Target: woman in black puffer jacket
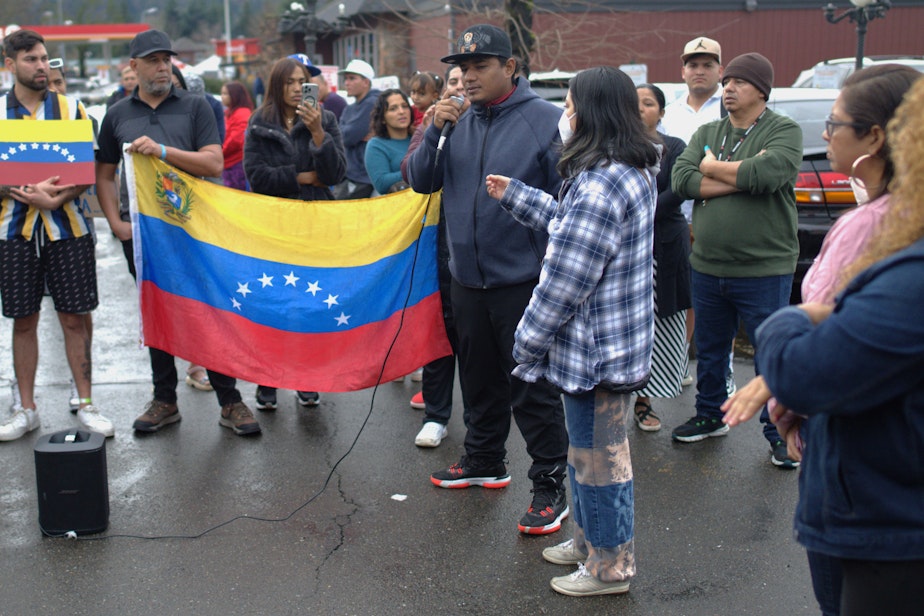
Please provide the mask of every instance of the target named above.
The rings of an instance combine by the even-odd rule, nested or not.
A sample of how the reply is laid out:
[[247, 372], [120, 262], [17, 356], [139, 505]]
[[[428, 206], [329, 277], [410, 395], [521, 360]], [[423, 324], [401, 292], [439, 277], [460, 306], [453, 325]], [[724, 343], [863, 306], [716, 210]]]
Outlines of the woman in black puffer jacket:
[[251, 118], [245, 137], [244, 154], [244, 170], [253, 192], [287, 198], [307, 200], [332, 200], [333, 196], [329, 187], [342, 181], [345, 177], [346, 166], [344, 149], [336, 116], [322, 108], [302, 103], [301, 84], [309, 81], [311, 76], [308, 67], [293, 59], [285, 58], [276, 62], [271, 72], [265, 100]]
[[[245, 173], [253, 192], [285, 198], [312, 201], [335, 199], [329, 187], [345, 180], [346, 165], [345, 152], [337, 120], [333, 113], [302, 101], [301, 85], [310, 80], [311, 72], [307, 66], [291, 58], [285, 58], [276, 62], [272, 69], [264, 102], [252, 115], [245, 136], [243, 164]], [[274, 410], [277, 405], [276, 387], [258, 385], [256, 393], [256, 407], [262, 411]], [[312, 391], [298, 391], [297, 400], [301, 406], [317, 406], [321, 395]]]

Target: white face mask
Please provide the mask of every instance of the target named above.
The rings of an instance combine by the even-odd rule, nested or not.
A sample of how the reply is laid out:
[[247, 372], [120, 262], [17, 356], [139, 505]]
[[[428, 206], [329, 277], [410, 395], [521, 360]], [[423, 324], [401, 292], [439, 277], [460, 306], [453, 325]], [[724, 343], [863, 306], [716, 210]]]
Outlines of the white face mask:
[[872, 157], [868, 154], [864, 154], [856, 159], [852, 165], [849, 180], [856, 201], [858, 205], [862, 205], [870, 201], [866, 186], [860, 178], [856, 177], [856, 170], [859, 164]]
[[558, 122], [558, 131], [563, 144], [569, 140], [573, 135], [573, 131], [571, 127], [571, 120], [575, 115], [568, 116], [566, 111], [563, 112]]

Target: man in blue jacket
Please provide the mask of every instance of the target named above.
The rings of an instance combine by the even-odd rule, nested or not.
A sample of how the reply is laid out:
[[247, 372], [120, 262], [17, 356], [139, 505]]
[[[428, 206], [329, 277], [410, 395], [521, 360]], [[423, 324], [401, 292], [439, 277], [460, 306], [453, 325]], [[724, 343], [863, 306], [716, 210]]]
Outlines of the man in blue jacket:
[[[457, 43], [458, 52], [441, 60], [461, 67], [466, 95], [472, 106], [463, 115], [457, 102], [447, 99], [437, 102], [432, 125], [427, 129], [422, 143], [408, 161], [408, 176], [415, 191], [427, 194], [442, 189], [450, 257], [451, 301], [459, 338], [460, 383], [470, 409], [465, 440], [465, 453], [459, 463], [430, 475], [434, 485], [446, 488], [484, 487], [503, 488], [511, 481], [504, 464], [512, 411], [533, 462], [528, 475], [533, 483], [533, 501], [517, 528], [528, 535], [556, 532], [569, 512], [564, 485], [568, 441], [559, 393], [547, 382], [528, 384], [510, 375], [515, 365], [512, 352], [514, 332], [536, 285], [548, 237], [519, 224], [486, 193], [485, 176], [489, 173], [504, 174], [556, 195], [562, 181], [556, 170], [560, 148], [557, 126], [561, 111], [535, 94], [525, 79], [516, 77], [517, 65], [508, 35], [492, 25], [476, 25], [463, 32]], [[450, 138], [441, 144], [441, 131], [447, 123], [455, 125]]]
[[365, 150], [367, 141], [371, 137], [370, 130], [371, 114], [376, 104], [380, 91], [373, 88], [371, 80], [375, 77], [374, 69], [365, 61], [354, 59], [341, 71], [347, 95], [352, 97], [356, 100], [344, 109], [340, 117], [340, 128], [346, 155], [347, 165], [346, 180], [336, 187], [334, 196], [338, 199], [360, 199], [370, 197], [373, 192], [373, 186], [365, 168]]

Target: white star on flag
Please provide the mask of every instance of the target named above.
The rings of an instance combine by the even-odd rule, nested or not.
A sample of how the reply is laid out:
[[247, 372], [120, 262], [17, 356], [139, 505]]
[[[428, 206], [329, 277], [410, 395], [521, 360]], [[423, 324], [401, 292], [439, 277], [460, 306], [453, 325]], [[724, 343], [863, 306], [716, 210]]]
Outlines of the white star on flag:
[[42, 149], [46, 151], [51, 149], [51, 145], [48, 143], [43, 143], [42, 145]]
[[39, 144], [35, 142], [34, 141], [31, 145], [31, 149], [35, 150], [39, 148]]
[[4, 153], [2, 154], [0, 154], [0, 160], [8, 160], [9, 157], [8, 154]]
[[265, 272], [262, 277], [258, 279], [262, 284], [263, 288], [267, 287], [268, 286], [273, 286], [272, 284], [273, 276], [268, 276]]
[[286, 281], [284, 286], [290, 286], [296, 287], [296, 283], [300, 278], [294, 275], [294, 270], [288, 275], [284, 276]]
[[237, 293], [239, 293], [246, 298], [247, 294], [253, 292], [249, 288], [249, 283], [238, 283]]
[[68, 162], [74, 162], [75, 160], [75, 156], [71, 155], [67, 157]]
[[340, 295], [333, 295], [329, 294], [327, 299], [323, 301], [325, 302], [324, 303], [328, 304], [328, 309], [332, 308], [333, 305], [337, 305], [338, 304], [337, 299]]
[[16, 153], [16, 148], [12, 146], [8, 149], [8, 153], [11, 155], [15, 155]]
[[61, 156], [66, 156], [69, 154], [69, 150], [66, 148], [64, 148], [59, 152], [63, 155]]
[[312, 283], [308, 283], [308, 287], [306, 291], [310, 293], [315, 297], [318, 292], [322, 290], [319, 284], [319, 280]]
[[338, 326], [343, 325], [347, 325], [348, 321], [351, 316], [352, 315], [345, 315], [342, 311], [338, 317], [336, 317], [337, 324]]
[[19, 150], [21, 151], [25, 151], [27, 148], [26, 144], [22, 143], [19, 146]]
[[241, 303], [233, 297], [229, 299], [231, 299], [232, 305], [235, 309], [240, 310], [241, 310]]
[[53, 151], [58, 152], [59, 152], [61, 148], [60, 147], [58, 144], [54, 144], [52, 147]]

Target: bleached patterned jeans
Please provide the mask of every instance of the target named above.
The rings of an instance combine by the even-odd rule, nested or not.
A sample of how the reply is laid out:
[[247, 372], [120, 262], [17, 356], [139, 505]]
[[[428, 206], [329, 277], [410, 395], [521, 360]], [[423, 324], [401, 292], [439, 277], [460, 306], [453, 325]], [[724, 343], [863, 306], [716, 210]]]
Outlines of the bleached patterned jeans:
[[572, 490], [575, 551], [588, 554], [584, 565], [592, 575], [604, 582], [623, 581], [635, 576], [634, 541], [634, 508], [633, 477], [627, 431], [628, 418], [631, 411], [631, 394], [614, 392], [599, 388], [580, 395], [564, 395], [565, 416], [569, 439], [568, 458], [569, 474]]

